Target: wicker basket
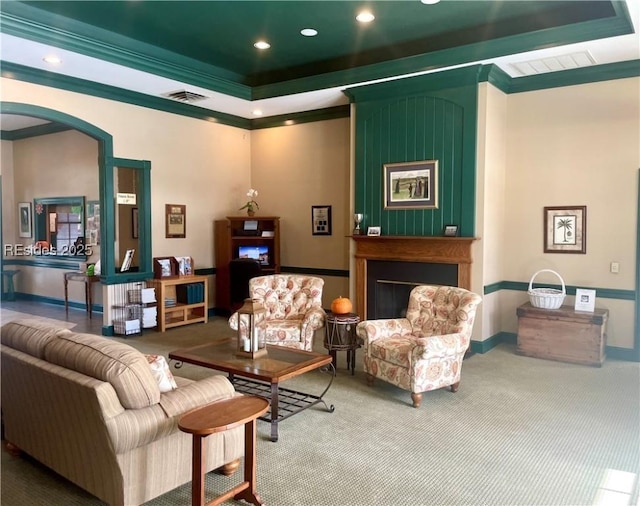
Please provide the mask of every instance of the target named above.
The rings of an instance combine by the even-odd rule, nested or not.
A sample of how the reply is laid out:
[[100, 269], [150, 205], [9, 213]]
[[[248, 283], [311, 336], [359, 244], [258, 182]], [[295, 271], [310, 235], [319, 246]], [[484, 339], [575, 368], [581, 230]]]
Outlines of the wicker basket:
[[[562, 304], [566, 295], [566, 290], [563, 278], [555, 271], [548, 269], [543, 269], [536, 272], [532, 277], [529, 284], [528, 291], [531, 303], [534, 307], [546, 309], [558, 309]], [[549, 272], [556, 275], [560, 280], [562, 287], [562, 291], [552, 288], [532, 288], [533, 282], [536, 276], [543, 272]]]

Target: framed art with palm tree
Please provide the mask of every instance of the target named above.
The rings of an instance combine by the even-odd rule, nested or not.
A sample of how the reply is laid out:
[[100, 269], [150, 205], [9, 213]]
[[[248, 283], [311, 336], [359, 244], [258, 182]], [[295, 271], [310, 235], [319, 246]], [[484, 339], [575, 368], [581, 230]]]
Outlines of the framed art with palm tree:
[[586, 206], [561, 206], [559, 207], [544, 207], [544, 253], [577, 253], [586, 254]]

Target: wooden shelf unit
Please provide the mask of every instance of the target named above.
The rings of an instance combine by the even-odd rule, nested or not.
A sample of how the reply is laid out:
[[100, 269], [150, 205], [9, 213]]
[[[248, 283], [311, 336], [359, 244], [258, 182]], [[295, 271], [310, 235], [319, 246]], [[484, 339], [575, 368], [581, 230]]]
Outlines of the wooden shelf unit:
[[[270, 252], [269, 265], [262, 266], [262, 273], [267, 274], [273, 274], [280, 273], [280, 218], [273, 216], [229, 216], [225, 220], [215, 220], [214, 242], [216, 277], [216, 308], [231, 312], [229, 262], [237, 257], [239, 246], [268, 246]], [[247, 235], [244, 231], [244, 224], [248, 221], [258, 221], [258, 235]], [[273, 232], [271, 237], [261, 236], [264, 231]]]
[[[207, 276], [201, 275], [187, 275], [174, 277], [154, 279], [147, 280], [147, 286], [156, 288], [157, 310], [157, 325], [156, 330], [164, 333], [166, 329], [199, 322], [207, 323], [208, 319], [208, 280]], [[204, 294], [203, 301], [195, 303], [188, 304], [177, 302], [177, 286], [193, 283], [204, 283]], [[176, 299], [176, 306], [166, 306], [165, 301], [167, 297]]]

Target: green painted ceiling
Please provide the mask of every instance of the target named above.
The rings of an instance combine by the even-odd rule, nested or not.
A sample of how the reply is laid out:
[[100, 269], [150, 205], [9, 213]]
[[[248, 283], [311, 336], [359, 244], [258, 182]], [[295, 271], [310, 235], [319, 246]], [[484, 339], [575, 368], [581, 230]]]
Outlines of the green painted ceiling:
[[[437, 5], [424, 5], [417, 0], [379, 1], [222, 1], [62, 1], [2, 2], [2, 10], [11, 13], [21, 3], [40, 9], [49, 26], [72, 32], [81, 32], [95, 40], [130, 48], [139, 53], [153, 54], [150, 48], [159, 48], [214, 69], [219, 77], [242, 85], [261, 86], [338, 71], [345, 71], [373, 64], [400, 60], [407, 57], [465, 46], [482, 57], [482, 44], [517, 35], [558, 33], [544, 39], [544, 44], [566, 43], [558, 30], [616, 17], [616, 1], [458, 0], [443, 0]], [[371, 24], [363, 25], [355, 21], [355, 15], [366, 7], [377, 16]], [[269, 41], [272, 47], [266, 51], [255, 50], [252, 43], [261, 38]], [[304, 28], [315, 28], [320, 33], [315, 37], [302, 37], [299, 32]], [[540, 42], [531, 42], [532, 49]]]

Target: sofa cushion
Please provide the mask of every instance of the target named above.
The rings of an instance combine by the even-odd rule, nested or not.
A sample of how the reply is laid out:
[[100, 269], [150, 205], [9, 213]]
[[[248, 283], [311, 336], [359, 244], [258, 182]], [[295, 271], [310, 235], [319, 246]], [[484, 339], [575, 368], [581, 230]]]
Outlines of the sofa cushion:
[[50, 341], [45, 348], [45, 360], [81, 373], [110, 383], [116, 392], [121, 403], [126, 409], [138, 409], [157, 404], [160, 399], [160, 391], [155, 379], [143, 354], [128, 345], [120, 343], [95, 335], [69, 332], [65, 334], [59, 334], [57, 339]]
[[44, 350], [47, 343], [61, 333], [71, 333], [68, 329], [53, 326], [49, 323], [44, 323], [40, 320], [34, 319], [21, 319], [6, 323], [2, 326], [1, 333], [1, 340], [2, 344], [23, 352], [35, 357], [42, 359], [44, 358]]

